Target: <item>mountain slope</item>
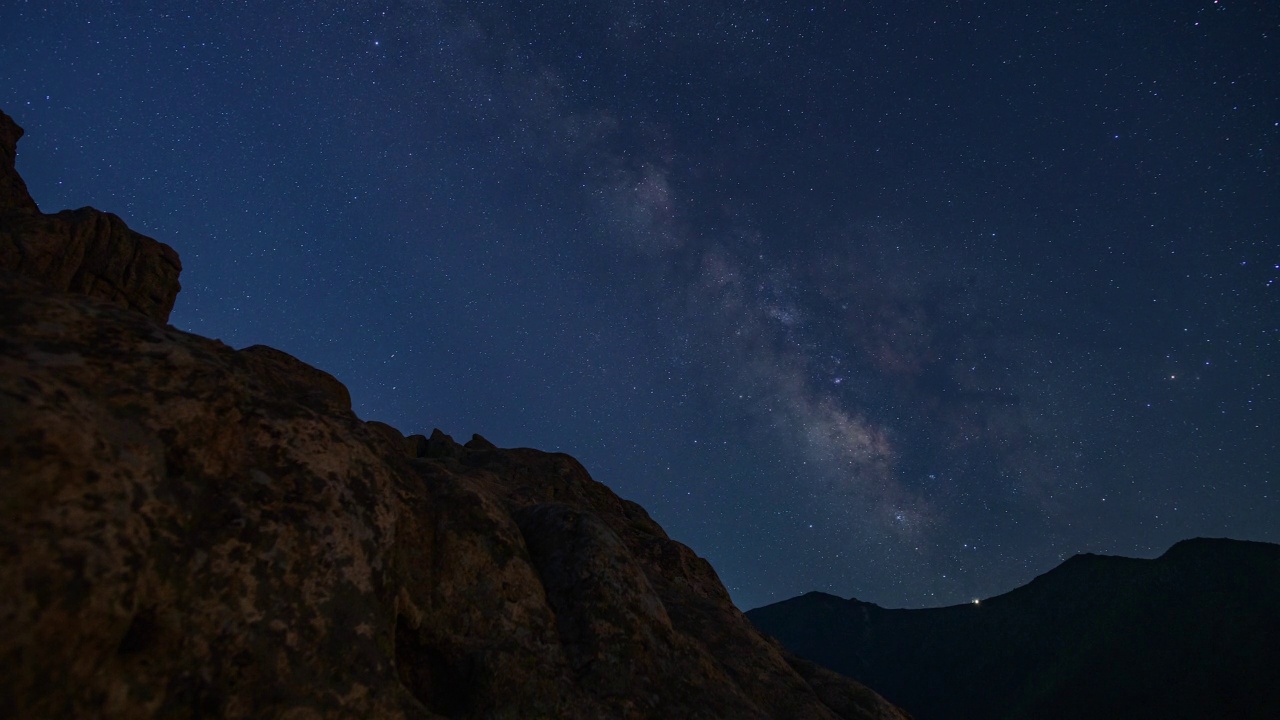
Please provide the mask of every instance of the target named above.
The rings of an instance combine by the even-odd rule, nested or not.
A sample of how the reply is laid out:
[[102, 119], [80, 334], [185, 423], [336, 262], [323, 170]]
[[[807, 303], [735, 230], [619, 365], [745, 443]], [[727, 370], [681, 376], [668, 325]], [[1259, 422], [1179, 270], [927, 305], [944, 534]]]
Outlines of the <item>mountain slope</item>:
[[1077, 718], [1081, 717], [1170, 718], [1268, 718], [1280, 716], [1280, 545], [1229, 540], [1197, 539], [1178, 543], [1155, 561], [1080, 554], [1017, 590], [974, 604], [922, 610], [888, 610], [875, 605], [813, 593], [748, 612], [750, 620], [797, 654], [869, 684], [919, 718]]

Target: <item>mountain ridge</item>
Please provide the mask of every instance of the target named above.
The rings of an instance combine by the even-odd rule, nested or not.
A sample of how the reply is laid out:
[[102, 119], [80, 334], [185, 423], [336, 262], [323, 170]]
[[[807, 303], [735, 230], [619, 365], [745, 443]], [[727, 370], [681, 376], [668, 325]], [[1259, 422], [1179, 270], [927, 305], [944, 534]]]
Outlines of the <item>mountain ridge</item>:
[[1016, 589], [978, 602], [924, 609], [887, 609], [858, 600], [811, 593], [747, 612], [753, 622], [799, 655], [871, 685], [918, 718], [1197, 717], [1273, 717], [1280, 702], [1280, 617], [1280, 545], [1220, 538], [1195, 538], [1177, 542], [1157, 558], [1141, 559], [1087, 553], [1075, 555]]

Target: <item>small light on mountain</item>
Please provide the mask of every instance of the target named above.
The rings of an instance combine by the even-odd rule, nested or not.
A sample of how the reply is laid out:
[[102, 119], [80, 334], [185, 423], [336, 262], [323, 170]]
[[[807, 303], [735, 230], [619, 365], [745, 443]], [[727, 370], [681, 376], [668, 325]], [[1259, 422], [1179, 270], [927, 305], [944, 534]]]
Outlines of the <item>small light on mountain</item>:
[[978, 599], [974, 599], [972, 602], [973, 605], [978, 605], [980, 604], [980, 600]]

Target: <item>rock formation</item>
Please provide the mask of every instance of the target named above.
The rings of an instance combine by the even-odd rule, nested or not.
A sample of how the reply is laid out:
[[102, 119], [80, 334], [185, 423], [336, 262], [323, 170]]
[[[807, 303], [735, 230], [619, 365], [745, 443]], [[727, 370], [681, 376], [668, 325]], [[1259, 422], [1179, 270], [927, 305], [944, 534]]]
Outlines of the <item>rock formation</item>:
[[16, 146], [24, 131], [4, 112], [0, 110], [0, 214], [13, 211], [24, 212], [38, 212], [38, 206], [30, 195], [24, 181], [16, 170]]
[[133, 231], [117, 216], [87, 207], [76, 210], [67, 210], [51, 215], [41, 213], [15, 169], [16, 143], [24, 132], [9, 116], [0, 111], [0, 266], [37, 280], [52, 289], [84, 294], [142, 313], [161, 322], [167, 322], [179, 289], [178, 277], [182, 267], [177, 254], [171, 247]]
[[[340, 381], [277, 350], [259, 346], [240, 350], [163, 325], [177, 290], [178, 261], [172, 251], [92, 209], [47, 216], [17, 200], [0, 213], [0, 543], [0, 716], [136, 718], [905, 718], [896, 708], [855, 682], [795, 658], [756, 631], [733, 604], [709, 563], [666, 535], [639, 505], [619, 498], [567, 455], [497, 447], [478, 436], [462, 446], [440, 432], [406, 437], [386, 424], [359, 420]], [[4, 193], [22, 187], [11, 168], [18, 131], [6, 115], [0, 125]]]

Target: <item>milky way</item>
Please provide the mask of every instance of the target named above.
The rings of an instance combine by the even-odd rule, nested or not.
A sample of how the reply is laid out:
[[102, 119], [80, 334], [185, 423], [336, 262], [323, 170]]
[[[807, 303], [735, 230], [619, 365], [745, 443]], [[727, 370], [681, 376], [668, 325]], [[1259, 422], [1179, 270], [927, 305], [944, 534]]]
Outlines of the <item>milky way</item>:
[[92, 203], [176, 247], [186, 267], [174, 325], [240, 346], [266, 342], [331, 371], [351, 387], [358, 414], [413, 432], [481, 433], [497, 443], [571, 452], [621, 495], [642, 503], [671, 534], [711, 560], [744, 608], [816, 589], [896, 606], [956, 603], [1008, 590], [1082, 550], [1153, 557], [1181, 537], [1208, 535], [1280, 541], [1280, 430], [1280, 205], [1275, 158], [1280, 150], [1280, 11], [1257, 4], [1032, 8], [1009, 1], [970, 6], [775, 2], [669, 3], [363, 2], [153, 3], [104, 8], [13, 2], [0, 11], [0, 105], [26, 128], [18, 165], [45, 211]]

